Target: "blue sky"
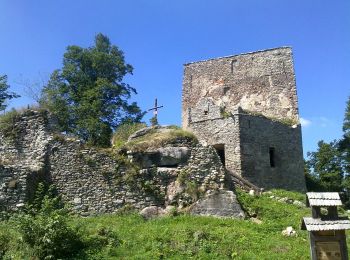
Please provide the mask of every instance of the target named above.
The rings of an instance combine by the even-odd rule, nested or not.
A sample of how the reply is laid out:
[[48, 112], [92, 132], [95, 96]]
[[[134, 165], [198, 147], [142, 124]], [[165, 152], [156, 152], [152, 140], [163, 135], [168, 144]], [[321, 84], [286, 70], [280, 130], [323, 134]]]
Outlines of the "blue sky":
[[[346, 0], [321, 1], [293, 0], [241, 0], [178, 0], [174, 1], [156, 0], [131, 0], [127, 1], [105, 0], [60, 0], [52, 1], [0, 0], [0, 74], [7, 74], [12, 90], [22, 95], [22, 98], [12, 101], [10, 105], [17, 107], [33, 103], [32, 99], [27, 98], [19, 81], [28, 80], [34, 82], [47, 77], [53, 70], [61, 67], [63, 54], [67, 45], [77, 45], [85, 47], [92, 45], [94, 36], [101, 31], [109, 37], [112, 43], [120, 47], [125, 53], [126, 59], [134, 68], [134, 75], [127, 77], [126, 81], [136, 88], [139, 94], [134, 97], [143, 110], [152, 107], [155, 96], [164, 107], [159, 113], [160, 124], [181, 124], [181, 89], [183, 64], [187, 62], [282, 46], [293, 46], [300, 114], [303, 124], [303, 135], [304, 153], [314, 150], [321, 139], [329, 141], [342, 136], [341, 130], [346, 101], [350, 94], [350, 1]], [[145, 117], [147, 123], [151, 114]]]

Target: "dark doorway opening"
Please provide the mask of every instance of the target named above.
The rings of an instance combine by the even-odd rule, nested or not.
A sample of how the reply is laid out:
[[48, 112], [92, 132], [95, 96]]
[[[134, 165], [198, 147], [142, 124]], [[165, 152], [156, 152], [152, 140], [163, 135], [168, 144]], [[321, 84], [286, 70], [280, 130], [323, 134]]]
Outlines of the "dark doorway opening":
[[215, 148], [218, 155], [219, 156], [222, 163], [225, 168], [225, 148], [224, 144], [216, 144], [212, 146]]
[[270, 167], [274, 168], [275, 166], [275, 149], [274, 147], [270, 147], [269, 150], [270, 166]]

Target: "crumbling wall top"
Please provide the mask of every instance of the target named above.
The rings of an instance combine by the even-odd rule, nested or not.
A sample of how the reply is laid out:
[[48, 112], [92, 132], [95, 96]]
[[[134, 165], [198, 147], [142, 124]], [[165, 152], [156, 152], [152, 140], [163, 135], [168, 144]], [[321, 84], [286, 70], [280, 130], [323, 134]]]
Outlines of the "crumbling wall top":
[[195, 107], [204, 98], [211, 98], [217, 106], [224, 107], [229, 111], [236, 110], [239, 106], [244, 110], [258, 113], [271, 118], [277, 118], [281, 119], [285, 118], [298, 120], [298, 109], [292, 50], [289, 46], [229, 56], [184, 64], [182, 116], [183, 121], [183, 125], [186, 129], [189, 109]]

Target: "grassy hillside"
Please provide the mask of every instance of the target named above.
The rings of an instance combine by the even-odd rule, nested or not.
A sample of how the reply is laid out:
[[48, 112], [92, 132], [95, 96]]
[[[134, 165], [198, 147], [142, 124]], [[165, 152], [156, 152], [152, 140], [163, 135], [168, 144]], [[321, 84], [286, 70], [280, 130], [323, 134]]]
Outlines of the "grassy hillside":
[[[83, 243], [75, 259], [299, 259], [309, 259], [309, 243], [306, 231], [300, 231], [300, 221], [303, 216], [310, 215], [310, 209], [278, 201], [270, 196], [287, 197], [301, 200], [305, 197], [301, 194], [282, 191], [274, 191], [273, 194], [265, 194], [260, 197], [253, 197], [245, 193], [239, 193], [239, 199], [246, 210], [261, 220], [261, 224], [254, 223], [250, 220], [219, 219], [211, 217], [199, 217], [184, 215], [163, 218], [147, 221], [135, 214], [119, 215], [107, 215], [87, 218], [73, 217], [69, 219], [69, 225], [79, 228]], [[28, 259], [32, 257], [33, 253], [32, 249], [22, 241], [18, 232], [11, 222], [0, 222], [0, 250], [2, 245], [4, 259]], [[280, 232], [288, 226], [292, 226], [298, 233], [298, 237], [284, 237]]]

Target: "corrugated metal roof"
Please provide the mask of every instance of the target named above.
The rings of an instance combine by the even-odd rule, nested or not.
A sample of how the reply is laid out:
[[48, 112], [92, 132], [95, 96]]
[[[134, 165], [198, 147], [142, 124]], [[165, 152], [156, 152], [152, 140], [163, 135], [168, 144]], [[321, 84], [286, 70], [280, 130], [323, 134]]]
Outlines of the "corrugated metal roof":
[[308, 191], [307, 196], [309, 203], [310, 206], [341, 206], [342, 204], [341, 200], [340, 199], [339, 193], [335, 192], [309, 192]]
[[350, 220], [348, 219], [328, 220], [315, 219], [310, 217], [304, 217], [303, 219], [303, 223], [308, 231], [314, 231], [333, 230], [345, 230], [350, 229]]

